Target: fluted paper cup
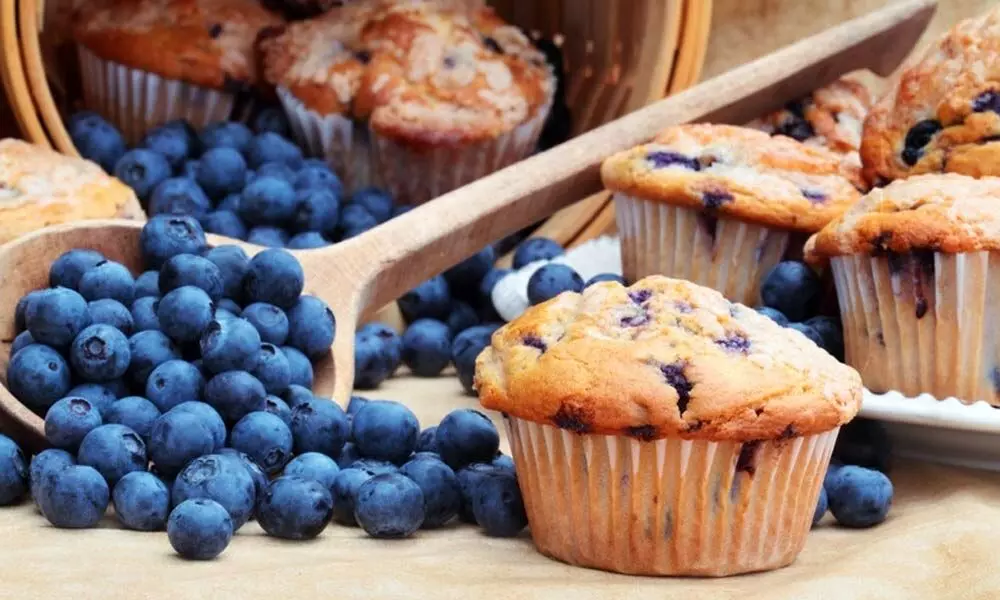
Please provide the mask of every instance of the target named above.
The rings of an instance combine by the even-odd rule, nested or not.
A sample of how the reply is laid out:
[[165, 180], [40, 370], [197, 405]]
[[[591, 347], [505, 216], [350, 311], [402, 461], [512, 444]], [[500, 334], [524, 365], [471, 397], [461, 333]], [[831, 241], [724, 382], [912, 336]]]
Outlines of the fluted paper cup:
[[846, 362], [859, 371], [866, 387], [876, 393], [896, 390], [909, 397], [927, 393], [939, 398], [956, 397], [967, 403], [982, 401], [1000, 407], [1000, 338], [995, 330], [1000, 311], [1000, 253], [987, 251], [950, 254], [929, 252], [884, 256], [855, 255], [831, 258], [844, 329]]
[[506, 416], [506, 424], [534, 543], [541, 553], [571, 564], [634, 575], [678, 575], [721, 576], [779, 568], [793, 562], [805, 544], [839, 428], [815, 435], [760, 442], [718, 442], [669, 438], [646, 442], [623, 436], [582, 434]]
[[690, 281], [717, 290], [730, 300], [752, 306], [758, 303], [761, 281], [774, 266], [783, 259], [793, 236], [791, 232], [725, 218], [710, 216], [701, 211], [619, 193], [614, 196], [617, 223], [622, 249], [623, 273], [627, 281], [636, 281], [647, 276], [657, 274]]
[[78, 51], [82, 78], [84, 102], [87, 107], [101, 114], [119, 129], [130, 144], [138, 143], [148, 130], [171, 120], [184, 119], [197, 129], [213, 122], [229, 120], [232, 116], [236, 98], [233, 94], [169, 79], [102, 59], [81, 46]]

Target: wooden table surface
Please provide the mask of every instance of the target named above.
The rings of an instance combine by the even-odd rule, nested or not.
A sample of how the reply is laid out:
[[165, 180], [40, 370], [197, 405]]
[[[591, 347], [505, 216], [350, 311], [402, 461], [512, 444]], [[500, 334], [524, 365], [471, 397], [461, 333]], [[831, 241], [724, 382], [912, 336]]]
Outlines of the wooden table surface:
[[[1000, 577], [996, 549], [1000, 541], [1000, 475], [913, 463], [898, 464], [892, 476], [897, 492], [890, 519], [875, 529], [860, 531], [839, 529], [828, 519], [810, 534], [806, 548], [794, 565], [776, 572], [718, 580], [636, 578], [566, 566], [536, 553], [527, 533], [516, 539], [490, 539], [468, 525], [455, 525], [442, 531], [420, 532], [411, 539], [391, 542], [369, 539], [358, 529], [331, 525], [316, 541], [288, 542], [266, 537], [254, 522], [245, 526], [218, 560], [201, 563], [177, 559], [163, 533], [144, 533], [121, 530], [110, 515], [98, 530], [69, 531], [52, 528], [31, 505], [0, 509], [0, 598], [23, 600], [49, 598], [100, 598], [108, 600], [147, 598], [228, 598], [421, 599], [534, 598], [573, 599], [656, 598], [770, 600], [882, 600], [995, 599], [1000, 597]], [[476, 399], [464, 395], [453, 376], [434, 379], [397, 378], [370, 396], [405, 401], [427, 426], [436, 422], [455, 407], [477, 406]]]

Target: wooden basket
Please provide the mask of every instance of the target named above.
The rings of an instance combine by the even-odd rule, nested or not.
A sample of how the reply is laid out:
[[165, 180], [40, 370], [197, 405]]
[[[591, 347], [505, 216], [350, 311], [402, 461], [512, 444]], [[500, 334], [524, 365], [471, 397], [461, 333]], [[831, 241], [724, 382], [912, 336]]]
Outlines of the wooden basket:
[[[567, 76], [567, 100], [573, 116], [573, 134], [578, 134], [697, 82], [704, 61], [711, 18], [711, 0], [493, 0], [489, 0], [503, 17], [531, 32], [561, 41]], [[67, 13], [65, 7], [71, 0], [0, 0], [0, 71], [11, 107], [25, 139], [77, 156], [62, 117], [71, 107], [71, 99], [77, 97], [70, 82], [77, 71], [74, 53], [52, 52], [52, 37], [63, 38], [55, 25], [45, 27]], [[544, 233], [567, 245], [587, 231], [590, 238], [614, 225], [607, 195], [597, 195], [568, 208], [552, 217], [545, 225]]]

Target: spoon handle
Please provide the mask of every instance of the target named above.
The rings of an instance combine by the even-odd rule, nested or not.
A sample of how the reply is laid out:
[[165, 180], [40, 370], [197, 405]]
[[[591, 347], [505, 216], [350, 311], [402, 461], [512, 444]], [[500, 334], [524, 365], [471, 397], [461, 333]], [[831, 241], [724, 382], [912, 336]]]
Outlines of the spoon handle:
[[935, 0], [910, 0], [892, 5], [813, 36], [618, 119], [558, 146], [435, 199], [352, 240], [352, 250], [365, 258], [364, 280], [372, 284], [369, 305], [379, 306], [400, 296], [412, 287], [482, 249], [487, 244], [542, 219], [573, 202], [601, 190], [600, 163], [611, 154], [642, 144], [665, 126], [695, 121], [744, 123], [832, 81], [844, 73], [866, 67], [886, 75], [892, 71], [910, 51], [935, 11]]

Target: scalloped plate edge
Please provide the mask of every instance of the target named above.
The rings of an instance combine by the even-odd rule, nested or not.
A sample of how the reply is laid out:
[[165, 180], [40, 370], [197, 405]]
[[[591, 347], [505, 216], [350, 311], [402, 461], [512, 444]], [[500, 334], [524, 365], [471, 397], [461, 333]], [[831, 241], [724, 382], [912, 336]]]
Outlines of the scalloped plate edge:
[[897, 391], [892, 391], [882, 394], [876, 394], [865, 388], [862, 407], [858, 415], [866, 418], [931, 427], [1000, 434], [1000, 410], [982, 401], [966, 404], [953, 397], [940, 400], [929, 394], [924, 394], [914, 397], [908, 397]]

